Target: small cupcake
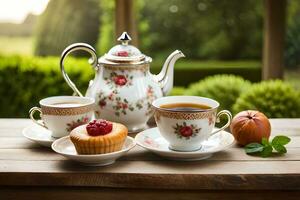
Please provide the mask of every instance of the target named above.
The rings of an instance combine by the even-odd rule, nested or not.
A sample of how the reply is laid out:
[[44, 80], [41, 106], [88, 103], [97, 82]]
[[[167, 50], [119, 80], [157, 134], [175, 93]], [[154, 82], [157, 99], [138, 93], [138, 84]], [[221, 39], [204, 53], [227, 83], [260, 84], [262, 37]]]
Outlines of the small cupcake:
[[113, 152], [121, 150], [123, 146], [127, 136], [128, 131], [126, 127], [122, 124], [116, 123], [100, 119], [98, 120], [94, 120], [88, 124], [80, 126], [72, 130], [70, 134], [70, 138], [74, 145], [78, 154], [101, 154]]

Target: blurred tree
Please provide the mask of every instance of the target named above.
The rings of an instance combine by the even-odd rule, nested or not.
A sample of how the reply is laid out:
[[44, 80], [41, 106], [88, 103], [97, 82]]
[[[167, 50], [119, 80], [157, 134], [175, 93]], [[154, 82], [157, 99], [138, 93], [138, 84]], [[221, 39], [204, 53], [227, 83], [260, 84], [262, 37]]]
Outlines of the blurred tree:
[[174, 49], [180, 49], [191, 58], [216, 59], [258, 59], [261, 57], [262, 39], [262, 1], [244, 0], [242, 4], [239, 0], [191, 0], [187, 1], [183, 0], [172, 0], [168, 1], [160, 0], [144, 0], [141, 7], [140, 16], [140, 40], [142, 45], [142, 49], [150, 54], [156, 52], [165, 54]]
[[300, 2], [298, 1], [288, 1], [287, 24], [286, 42], [285, 57], [285, 62], [286, 66], [291, 68], [300, 67]]
[[99, 28], [99, 35], [97, 47], [98, 52], [102, 55], [108, 51], [115, 43], [117, 39], [114, 34], [115, 28], [115, 15], [114, 11], [115, 7], [115, 1], [111, 0], [101, 0], [100, 3], [100, 9], [103, 10], [103, 11], [99, 17], [100, 17], [100, 21], [101, 25]]
[[40, 56], [53, 55], [60, 55], [63, 50], [69, 45], [75, 42], [85, 42], [90, 44], [95, 45], [97, 41], [99, 29], [100, 18], [99, 5], [99, 0], [51, 0], [48, 5], [45, 11], [40, 18], [38, 24], [36, 35], [35, 54]]

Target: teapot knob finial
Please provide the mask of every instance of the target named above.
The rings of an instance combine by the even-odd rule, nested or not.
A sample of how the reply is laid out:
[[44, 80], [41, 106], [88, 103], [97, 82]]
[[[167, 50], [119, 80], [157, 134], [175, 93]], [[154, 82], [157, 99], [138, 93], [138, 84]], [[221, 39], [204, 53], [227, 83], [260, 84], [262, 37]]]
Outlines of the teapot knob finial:
[[118, 42], [119, 40], [122, 44], [123, 45], [128, 45], [128, 42], [131, 41], [131, 37], [129, 36], [127, 32], [123, 32], [119, 38], [118, 37]]

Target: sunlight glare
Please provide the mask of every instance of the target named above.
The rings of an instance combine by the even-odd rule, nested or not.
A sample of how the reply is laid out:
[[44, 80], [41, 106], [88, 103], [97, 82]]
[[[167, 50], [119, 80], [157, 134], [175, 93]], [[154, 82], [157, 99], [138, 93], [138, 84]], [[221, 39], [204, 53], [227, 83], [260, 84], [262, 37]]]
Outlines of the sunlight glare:
[[23, 21], [29, 13], [37, 14], [41, 14], [44, 10], [46, 7], [49, 0], [0, 0], [0, 22], [22, 23]]

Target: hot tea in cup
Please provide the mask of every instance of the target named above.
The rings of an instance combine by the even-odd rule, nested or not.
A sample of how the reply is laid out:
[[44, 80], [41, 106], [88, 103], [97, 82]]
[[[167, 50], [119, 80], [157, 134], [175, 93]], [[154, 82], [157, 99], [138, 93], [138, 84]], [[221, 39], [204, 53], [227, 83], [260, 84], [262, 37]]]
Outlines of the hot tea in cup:
[[169, 109], [169, 110], [184, 111], [199, 111], [204, 110], [211, 109], [211, 107], [207, 105], [203, 104], [189, 103], [173, 103], [169, 104], [164, 104], [160, 106], [160, 108]]
[[[43, 99], [39, 102], [41, 107], [34, 107], [30, 109], [29, 113], [32, 120], [37, 124], [43, 127], [48, 129], [52, 132], [52, 136], [57, 138], [62, 137], [68, 135], [70, 131], [80, 125], [88, 123], [92, 119], [93, 115], [94, 105], [94, 99], [86, 97], [68, 96], [58, 96], [54, 97], [50, 97]], [[41, 116], [42, 121], [37, 121], [33, 116], [35, 112], [39, 112]]]
[[[218, 132], [225, 129], [230, 125], [232, 117], [231, 113], [227, 110], [223, 110], [218, 113], [216, 112], [220, 104], [215, 100], [203, 97], [189, 96], [171, 96], [167, 97], [163, 97], [156, 100], [152, 103], [155, 111], [154, 115], [156, 123], [163, 138], [165, 138], [169, 143], [169, 148], [178, 151], [194, 151], [200, 149], [202, 142]], [[229, 121], [222, 127], [213, 132], [216, 120], [222, 115], [226, 115]]]

